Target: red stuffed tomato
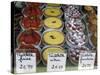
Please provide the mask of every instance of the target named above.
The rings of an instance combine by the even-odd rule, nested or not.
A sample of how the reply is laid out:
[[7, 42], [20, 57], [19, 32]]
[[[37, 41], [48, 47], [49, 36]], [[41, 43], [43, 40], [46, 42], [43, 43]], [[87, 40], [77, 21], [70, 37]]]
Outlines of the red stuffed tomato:
[[27, 1], [26, 6], [35, 8], [39, 8], [41, 5], [41, 3], [36, 3], [28, 2]]
[[27, 44], [38, 45], [40, 42], [41, 38], [39, 34], [32, 29], [28, 29], [30, 30], [25, 30], [25, 31], [20, 33], [17, 39], [18, 44], [21, 43]]
[[30, 17], [23, 17], [23, 19], [21, 21], [21, 26], [25, 29], [36, 29], [36, 30], [40, 28], [41, 26], [41, 20], [38, 18], [34, 16]]
[[26, 7], [25, 7], [22, 12], [25, 17], [34, 16], [41, 16], [42, 15], [42, 11], [38, 8]]

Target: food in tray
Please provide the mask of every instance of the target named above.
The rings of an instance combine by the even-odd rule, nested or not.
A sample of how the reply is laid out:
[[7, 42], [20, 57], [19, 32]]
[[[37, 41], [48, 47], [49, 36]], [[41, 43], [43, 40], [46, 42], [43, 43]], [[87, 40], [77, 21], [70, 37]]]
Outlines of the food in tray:
[[89, 24], [88, 25], [89, 31], [93, 33], [94, 32], [97, 30], [97, 15], [95, 10], [94, 7], [90, 6], [84, 6], [84, 10], [87, 12], [85, 12], [87, 15], [87, 20]]
[[79, 19], [69, 18], [69, 20], [65, 22], [65, 25], [66, 29], [72, 32], [81, 32], [85, 29], [85, 25], [82, 23], [81, 19]]
[[84, 6], [84, 10], [89, 14], [90, 13], [95, 13], [95, 11], [93, 7], [91, 6]]
[[42, 10], [41, 10], [38, 8], [26, 7], [24, 9], [23, 7], [22, 13], [24, 16], [25, 17], [38, 16], [39, 18], [42, 14]]
[[43, 52], [42, 53], [42, 58], [44, 63], [47, 64], [48, 56], [49, 53], [64, 53], [64, 49], [61, 47], [57, 46], [53, 47], [52, 46], [44, 48]]
[[82, 46], [80, 47], [73, 47], [68, 49], [68, 56], [72, 64], [77, 65], [78, 65], [79, 57], [80, 53], [84, 53], [89, 51], [90, 50], [86, 47]]
[[91, 32], [92, 33], [91, 40], [94, 46], [96, 47], [97, 45], [97, 15], [95, 10], [94, 7], [90, 6], [84, 6], [85, 13], [87, 14], [87, 19], [89, 32]]
[[23, 43], [22, 42], [16, 50], [16, 52], [20, 52], [31, 53], [36, 53], [36, 59], [37, 65], [41, 59], [40, 55], [41, 56], [39, 49], [39, 48], [34, 47], [36, 46], [31, 45], [27, 45]]
[[48, 3], [47, 6], [56, 7], [60, 7], [61, 5], [62, 4], [58, 4]]
[[97, 18], [96, 14], [91, 14], [93, 15], [88, 15], [87, 19], [88, 17], [88, 24], [89, 22], [88, 26], [89, 25], [88, 27], [90, 32], [95, 32], [97, 29]]
[[97, 25], [97, 18], [95, 13], [94, 15], [90, 16], [89, 14], [88, 18], [88, 22], [93, 25]]
[[66, 19], [66, 17], [76, 18], [80, 18], [81, 14], [78, 8], [79, 7], [71, 6], [71, 5], [64, 8], [63, 6], [64, 9], [64, 13]]
[[45, 44], [52, 45], [62, 45], [60, 44], [64, 43], [64, 34], [61, 32], [56, 30], [52, 30], [50, 31], [46, 31], [43, 35], [43, 40]]
[[87, 39], [86, 35], [82, 32], [68, 32], [66, 36], [67, 37], [66, 41], [70, 43], [71, 45], [76, 46], [80, 46], [84, 45], [87, 41]]
[[49, 17], [45, 19], [44, 22], [44, 26], [47, 28], [56, 29], [60, 29], [63, 25], [62, 20], [58, 18], [54, 17]]
[[62, 10], [59, 8], [48, 7], [44, 9], [44, 15], [47, 16], [57, 17], [62, 15]]
[[40, 43], [41, 39], [41, 38], [40, 34], [32, 29], [28, 29], [30, 30], [26, 30], [20, 33], [17, 38], [17, 42], [18, 44], [21, 43], [30, 44], [34, 45], [38, 45]]
[[67, 8], [71, 8], [73, 10], [74, 9], [78, 9], [79, 11], [79, 6], [77, 5], [63, 5], [62, 7], [64, 11], [67, 11]]
[[24, 29], [36, 29], [37, 30], [41, 28], [41, 22], [40, 18], [33, 16], [29, 17], [23, 17], [20, 24]]
[[94, 32], [91, 37], [91, 40], [93, 44], [95, 47], [96, 49], [97, 45], [97, 32]]
[[34, 8], [38, 8], [43, 5], [41, 4], [43, 3], [38, 3], [26, 2], [26, 6]]

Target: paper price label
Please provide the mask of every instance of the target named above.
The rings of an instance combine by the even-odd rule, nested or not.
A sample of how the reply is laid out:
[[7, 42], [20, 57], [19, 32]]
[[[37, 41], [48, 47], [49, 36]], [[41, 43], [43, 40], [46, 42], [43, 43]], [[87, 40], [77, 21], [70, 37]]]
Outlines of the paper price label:
[[36, 72], [36, 54], [34, 53], [16, 53], [16, 73], [29, 73]]
[[52, 54], [48, 54], [48, 58], [47, 69], [48, 72], [54, 72], [61, 71], [65, 71], [66, 59], [66, 54], [64, 53], [52, 53], [54, 54], [50, 53]]
[[94, 67], [95, 57], [96, 53], [80, 53], [79, 59], [79, 63], [78, 68], [79, 70], [83, 70], [84, 68], [84, 70], [87, 69], [93, 69]]

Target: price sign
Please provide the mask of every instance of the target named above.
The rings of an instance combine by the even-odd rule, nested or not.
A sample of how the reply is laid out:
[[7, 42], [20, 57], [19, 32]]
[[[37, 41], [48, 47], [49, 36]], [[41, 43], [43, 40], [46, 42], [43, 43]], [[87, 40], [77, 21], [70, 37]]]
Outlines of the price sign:
[[48, 53], [48, 57], [47, 70], [49, 72], [54, 72], [61, 71], [65, 71], [66, 61], [66, 54], [64, 53], [54, 53], [52, 54], [51, 52], [49, 55]]
[[82, 70], [85, 69], [83, 70], [88, 69], [93, 69], [94, 67], [95, 57], [95, 53], [89, 53], [85, 52], [87, 53], [80, 53], [79, 59], [79, 63], [78, 68], [80, 70]]
[[29, 73], [36, 72], [36, 54], [34, 53], [16, 53], [16, 73]]

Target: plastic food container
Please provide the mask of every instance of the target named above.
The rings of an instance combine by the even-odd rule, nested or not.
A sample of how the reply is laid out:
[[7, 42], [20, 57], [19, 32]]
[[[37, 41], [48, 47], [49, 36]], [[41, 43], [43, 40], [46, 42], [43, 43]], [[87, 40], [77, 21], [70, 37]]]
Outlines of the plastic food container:
[[24, 16], [25, 17], [36, 16], [41, 17], [42, 15], [42, 10], [39, 8], [28, 7], [24, 7], [22, 11], [22, 13]]
[[63, 30], [64, 26], [64, 25], [63, 21], [59, 18], [55, 17], [47, 17], [49, 18], [45, 18], [43, 22], [44, 28], [45, 30], [50, 29], [52, 29]]
[[67, 31], [72, 32], [84, 32], [85, 28], [85, 26], [81, 19], [68, 18], [70, 19], [65, 22], [65, 27]]
[[72, 64], [77, 65], [78, 65], [79, 57], [80, 53], [90, 52], [88, 51], [90, 50], [86, 47], [85, 46], [77, 47], [74, 46], [74, 47], [69, 48], [68, 50], [68, 54], [69, 60], [70, 60]]
[[80, 18], [82, 14], [81, 13], [78, 6], [69, 5], [71, 6], [67, 6], [63, 7], [65, 19], [69, 17], [70, 18]]
[[47, 65], [48, 55], [50, 53], [64, 53], [64, 49], [62, 47], [58, 46], [45, 46], [42, 50], [42, 54], [41, 52], [42, 58], [42, 62], [45, 64], [43, 65]]
[[27, 7], [30, 7], [43, 9], [45, 7], [46, 3], [40, 3], [34, 2], [36, 3], [28, 2], [26, 3], [25, 3]]
[[63, 33], [64, 32], [62, 32], [59, 30], [51, 29], [49, 29], [44, 32], [43, 33], [42, 37], [42, 41], [44, 44], [45, 45], [61, 45], [62, 46], [63, 45], [65, 41], [65, 37]]
[[88, 37], [82, 32], [77, 32], [79, 33], [73, 32], [68, 32], [66, 35], [66, 41], [69, 46], [81, 46], [87, 43], [88, 39]]
[[41, 34], [40, 36], [39, 32], [32, 30], [34, 29], [28, 29], [30, 30], [26, 30], [21, 32], [20, 33], [17, 38], [16, 41], [17, 41], [17, 45], [19, 45], [21, 43], [30, 44], [35, 45], [39, 45], [41, 41]]
[[42, 26], [42, 22], [40, 18], [36, 17], [32, 17], [34, 16], [30, 17], [23, 17], [20, 22], [19, 22], [21, 27], [22, 27], [23, 30], [32, 29], [37, 30], [37, 31], [41, 30]]
[[61, 18], [63, 14], [62, 10], [60, 8], [56, 7], [57, 8], [51, 7], [47, 7], [43, 9], [43, 13], [45, 17], [57, 17]]

